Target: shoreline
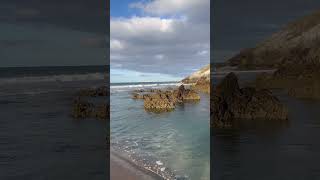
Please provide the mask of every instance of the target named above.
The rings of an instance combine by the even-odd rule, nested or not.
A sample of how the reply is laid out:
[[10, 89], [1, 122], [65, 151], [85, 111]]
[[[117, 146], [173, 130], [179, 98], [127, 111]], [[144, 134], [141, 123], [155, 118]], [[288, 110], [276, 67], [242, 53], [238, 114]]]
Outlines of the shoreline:
[[146, 169], [141, 167], [133, 162], [129, 160], [119, 153], [114, 151], [115, 150], [111, 150], [110, 153], [110, 179], [113, 180], [125, 180], [123, 179], [130, 180], [160, 180], [165, 179], [160, 176], [152, 171]]

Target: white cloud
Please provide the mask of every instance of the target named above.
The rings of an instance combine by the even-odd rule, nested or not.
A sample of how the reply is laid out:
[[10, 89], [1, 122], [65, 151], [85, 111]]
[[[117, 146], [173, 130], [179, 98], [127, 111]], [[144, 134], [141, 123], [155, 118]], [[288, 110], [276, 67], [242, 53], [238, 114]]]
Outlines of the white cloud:
[[210, 32], [209, 11], [210, 0], [153, 0], [155, 1], [141, 2], [129, 5], [132, 7], [142, 9], [144, 16], [134, 16], [126, 18], [111, 17], [111, 63], [122, 64], [122, 68], [143, 72], [154, 72], [171, 74], [184, 73], [191, 73], [183, 69], [189, 70], [200, 67], [209, 63], [210, 39]]
[[198, 53], [197, 54], [201, 56], [204, 56], [208, 54], [209, 53], [208, 50], [201, 50], [203, 51], [198, 51]]
[[110, 42], [110, 46], [111, 50], [117, 51], [120, 50], [124, 49], [124, 44], [118, 40], [114, 39], [111, 39]]
[[163, 19], [156, 17], [132, 17], [127, 19], [123, 18], [112, 18], [111, 21], [111, 37], [114, 38], [126, 39], [127, 38], [143, 38], [141, 37], [155, 38], [159, 36], [167, 36], [174, 33], [175, 32], [175, 28], [177, 24], [181, 24], [184, 22], [179, 20], [171, 19]]
[[149, 14], [158, 15], [174, 15], [181, 14], [183, 13], [188, 15], [193, 14], [194, 14], [194, 11], [198, 12], [196, 11], [204, 10], [209, 7], [210, 1], [208, 0], [152, 0], [154, 1], [146, 2], [141, 2], [133, 3], [129, 6], [132, 8], [138, 8]]
[[154, 56], [156, 57], [155, 58], [159, 60], [162, 60], [165, 56], [162, 54], [158, 54]]

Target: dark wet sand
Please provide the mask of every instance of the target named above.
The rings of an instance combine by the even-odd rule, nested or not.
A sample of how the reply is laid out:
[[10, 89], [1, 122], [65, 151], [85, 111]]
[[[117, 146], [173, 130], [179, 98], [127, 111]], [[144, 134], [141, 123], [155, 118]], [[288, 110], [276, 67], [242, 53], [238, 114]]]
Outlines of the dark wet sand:
[[113, 153], [111, 153], [110, 156], [110, 180], [157, 180], [161, 179], [155, 175], [147, 172], [145, 170], [141, 169], [132, 163], [131, 163], [119, 156]]

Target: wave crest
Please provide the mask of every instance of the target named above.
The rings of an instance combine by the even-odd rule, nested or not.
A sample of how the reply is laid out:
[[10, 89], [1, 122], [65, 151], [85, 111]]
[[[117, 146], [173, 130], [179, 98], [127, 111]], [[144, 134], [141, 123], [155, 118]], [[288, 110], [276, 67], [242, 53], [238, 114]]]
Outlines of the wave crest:
[[0, 84], [4, 84], [23, 83], [28, 83], [47, 82], [68, 82], [75, 81], [94, 80], [101, 80], [106, 79], [106, 74], [102, 73], [89, 73], [87, 74], [63, 74], [59, 75], [41, 76], [34, 76], [16, 77], [0, 78]]

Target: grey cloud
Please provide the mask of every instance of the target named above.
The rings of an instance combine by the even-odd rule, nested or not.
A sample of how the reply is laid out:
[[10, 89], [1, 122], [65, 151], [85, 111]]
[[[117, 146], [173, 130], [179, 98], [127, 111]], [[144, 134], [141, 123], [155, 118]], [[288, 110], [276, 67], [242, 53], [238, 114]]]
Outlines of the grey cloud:
[[[163, 14], [167, 18], [162, 18], [161, 13], [155, 14], [146, 12], [146, 17], [135, 17], [124, 19], [118, 19], [114, 17], [111, 21], [111, 39], [118, 41], [113, 41], [115, 49], [111, 49], [111, 67], [115, 66], [112, 64], [121, 64], [121, 68], [143, 72], [152, 73], [163, 73], [184, 76], [201, 67], [209, 63], [210, 52], [210, 41], [209, 6], [202, 6], [210, 1], [208, 0], [202, 0], [201, 6], [190, 6], [183, 10], [173, 8]], [[143, 8], [145, 4], [135, 4], [136, 7]], [[198, 53], [206, 51], [209, 53]], [[122, 23], [125, 25], [118, 25]]]

